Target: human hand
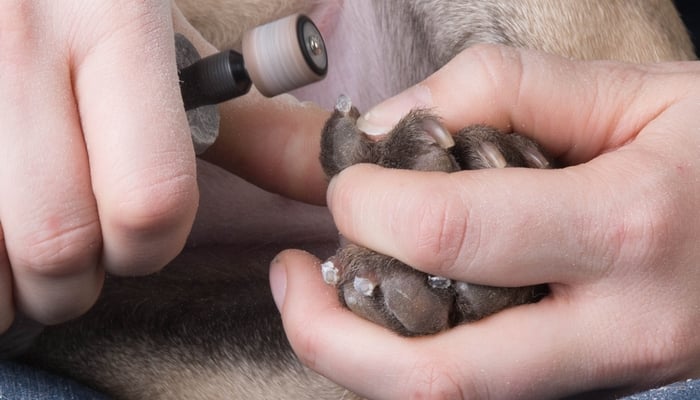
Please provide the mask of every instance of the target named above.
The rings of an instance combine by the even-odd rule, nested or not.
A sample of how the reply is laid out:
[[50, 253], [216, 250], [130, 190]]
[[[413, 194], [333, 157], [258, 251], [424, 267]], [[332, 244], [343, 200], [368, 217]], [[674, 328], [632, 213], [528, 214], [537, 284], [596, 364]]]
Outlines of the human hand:
[[0, 268], [0, 333], [12, 322], [15, 307], [33, 319], [48, 325], [78, 316], [93, 304], [100, 290], [105, 271], [125, 275], [145, 274], [159, 269], [180, 251], [191, 226], [198, 200], [194, 155], [178, 86], [170, 0], [130, 1], [12, 1], [4, 4], [0, 19], [0, 122], [3, 127], [0, 137]]
[[427, 273], [493, 286], [518, 286], [548, 283], [552, 294], [538, 303], [520, 306], [434, 336], [405, 339], [357, 317], [339, 305], [335, 289], [323, 284], [315, 257], [294, 251], [283, 252], [271, 266], [271, 284], [292, 346], [305, 364], [349, 389], [369, 398], [555, 398], [596, 389], [635, 390], [700, 374], [700, 341], [695, 333], [700, 322], [700, 270], [696, 267], [700, 252], [696, 242], [700, 229], [700, 163], [696, 154], [700, 144], [695, 119], [700, 111], [700, 68], [695, 62], [641, 66], [602, 62], [576, 62], [524, 50], [487, 46], [469, 49], [424, 82], [372, 110], [364, 129], [381, 133], [414, 106], [433, 108], [452, 132], [471, 123], [484, 123], [530, 136], [569, 167], [557, 170], [510, 169], [466, 171], [451, 174], [394, 170], [359, 164], [344, 171], [331, 182], [327, 199], [339, 230], [348, 240], [396, 258]]

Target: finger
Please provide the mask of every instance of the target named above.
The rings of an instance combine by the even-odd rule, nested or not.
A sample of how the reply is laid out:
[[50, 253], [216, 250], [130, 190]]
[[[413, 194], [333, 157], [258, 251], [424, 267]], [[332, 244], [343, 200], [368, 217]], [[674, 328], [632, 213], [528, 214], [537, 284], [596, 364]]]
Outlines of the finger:
[[589, 62], [573, 61], [534, 51], [501, 46], [487, 45], [467, 49], [440, 70], [422, 82], [368, 112], [357, 122], [363, 129], [376, 133], [385, 132], [413, 107], [433, 108], [452, 132], [470, 124], [482, 123], [494, 126], [506, 131], [516, 131], [536, 139], [554, 156], [561, 157], [568, 163], [577, 163], [589, 160], [603, 150], [617, 147], [627, 141], [678, 96], [692, 91], [685, 73], [698, 68], [691, 63], [680, 63], [662, 70], [674, 74], [658, 74], [659, 67], [636, 66], [606, 62]]
[[[387, 371], [394, 372], [391, 368], [379, 374], [369, 374], [369, 368], [356, 369], [358, 365], [368, 364], [380, 358], [380, 354], [399, 354], [403, 347], [391, 334], [391, 340], [387, 340], [387, 331], [354, 315], [339, 304], [336, 290], [322, 281], [319, 266], [319, 260], [305, 252], [290, 250], [279, 254], [272, 263], [270, 273], [271, 279], [284, 280], [285, 288], [281, 297], [279, 289], [280, 283], [272, 281], [273, 293], [278, 303], [286, 333], [295, 352], [304, 364], [330, 378], [337, 383], [369, 398], [384, 398], [395, 389], [392, 384], [395, 381], [387, 381]], [[341, 352], [340, 348], [346, 345], [358, 344], [352, 339], [356, 332], [364, 338], [360, 348], [346, 347]], [[309, 307], [306, 312], [301, 311], [303, 307]], [[363, 388], [356, 387], [362, 381]], [[307, 291], [302, 295], [301, 290]]]
[[632, 150], [615, 155], [605, 155], [585, 165], [560, 170], [496, 169], [457, 172], [453, 174], [386, 169], [367, 165], [357, 165], [342, 171], [331, 183], [328, 194], [328, 203], [338, 229], [350, 241], [396, 258], [422, 271], [469, 282], [500, 286], [515, 286], [559, 282], [570, 283], [592, 281], [608, 273], [613, 264], [623, 262], [632, 265], [633, 260], [620, 257], [645, 257], [649, 251], [640, 239], [655, 217], [647, 212], [645, 200], [625, 203], [625, 199], [652, 199], [657, 162], [636, 166]]
[[0, 119], [4, 128], [0, 138], [0, 159], [4, 160], [0, 173], [0, 191], [3, 195], [0, 210], [6, 255], [12, 268], [15, 305], [29, 317], [44, 323], [54, 323], [71, 318], [83, 312], [94, 302], [101, 285], [102, 271], [96, 267], [100, 246], [100, 231], [88, 173], [88, 164], [81, 135], [77, 112], [71, 92], [70, 73], [63, 57], [67, 53], [65, 47], [43, 39], [45, 35], [41, 28], [45, 16], [34, 2], [14, 2], [0, 16], [0, 30], [7, 33], [0, 44], [0, 87]]
[[327, 181], [317, 158], [320, 153], [320, 132], [330, 113], [308, 103], [301, 103], [287, 94], [273, 98], [265, 98], [255, 91], [251, 91], [248, 95], [220, 105], [222, 115], [220, 137], [212, 147], [204, 154], [204, 158], [217, 164], [269, 191], [309, 203], [324, 204]]
[[198, 200], [194, 154], [178, 85], [170, 5], [166, 2], [149, 1], [145, 2], [130, 1], [128, 6], [99, 8], [99, 26], [90, 26], [95, 34], [77, 40], [72, 50], [76, 59], [74, 66], [75, 88], [90, 163], [92, 184], [97, 203], [104, 242], [102, 262], [109, 271], [120, 274], [142, 274], [158, 270], [181, 250], [193, 221]]
[[[632, 371], [621, 364], [637, 362], [623, 356], [629, 337], [599, 322], [597, 309], [608, 304], [590, 298], [591, 307], [575, 307], [578, 294], [555, 290], [552, 296], [538, 303], [508, 310], [476, 323], [467, 324], [433, 336], [417, 338], [402, 338], [356, 316], [339, 306], [336, 293], [322, 282], [317, 259], [304, 253], [289, 251], [281, 254], [272, 267], [275, 274], [282, 270], [286, 276], [286, 287], [281, 305], [283, 323], [292, 347], [304, 364], [341, 385], [367, 398], [381, 399], [431, 398], [557, 398], [598, 387], [612, 387], [624, 385], [643, 369]], [[613, 362], [603, 366], [598, 363], [603, 353]]]

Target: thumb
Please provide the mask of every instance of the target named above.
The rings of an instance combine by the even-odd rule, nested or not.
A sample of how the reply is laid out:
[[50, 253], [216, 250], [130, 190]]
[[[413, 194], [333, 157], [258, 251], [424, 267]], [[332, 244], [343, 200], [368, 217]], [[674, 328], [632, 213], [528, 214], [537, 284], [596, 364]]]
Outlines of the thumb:
[[659, 68], [666, 72], [679, 72], [694, 68], [691, 63], [668, 64], [661, 66], [644, 66], [600, 61], [594, 62], [574, 61], [536, 51], [493, 45], [478, 45], [465, 50], [429, 78], [366, 112], [358, 121], [358, 128], [370, 134], [386, 133], [412, 108], [428, 108], [440, 115], [448, 129], [454, 132], [468, 125], [478, 123], [490, 125], [504, 131], [516, 131], [537, 140], [552, 155], [562, 159], [565, 163], [578, 163], [587, 161], [607, 149], [618, 147], [626, 142], [680, 93], [687, 92], [688, 79], [680, 74], [657, 74]]

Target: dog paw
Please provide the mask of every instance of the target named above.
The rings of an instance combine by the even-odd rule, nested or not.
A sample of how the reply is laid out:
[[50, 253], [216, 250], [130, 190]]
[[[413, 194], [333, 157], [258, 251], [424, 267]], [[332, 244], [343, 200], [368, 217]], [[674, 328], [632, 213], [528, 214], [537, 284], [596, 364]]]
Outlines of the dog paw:
[[322, 264], [322, 272], [325, 282], [337, 288], [340, 302], [357, 315], [405, 336], [416, 336], [436, 333], [458, 324], [475, 321], [507, 308], [536, 301], [546, 293], [546, 286], [507, 288], [478, 285], [425, 274], [395, 259], [352, 244], [340, 248], [334, 256]]
[[[547, 285], [513, 288], [493, 287], [455, 281], [422, 273], [395, 259], [352, 244], [340, 247], [336, 255], [322, 265], [324, 281], [337, 287], [341, 303], [358, 315], [407, 336], [423, 335], [438, 332], [454, 325], [477, 320], [509, 307], [537, 301], [547, 293]], [[359, 163], [373, 163], [389, 168], [452, 172], [460, 170], [513, 167], [550, 168], [551, 162], [535, 142], [518, 134], [504, 134], [494, 128], [482, 125], [475, 125], [464, 128], [453, 136], [444, 128], [439, 118], [426, 110], [415, 110], [406, 115], [388, 134], [378, 140], [371, 139], [357, 128], [356, 123], [360, 114], [346, 96], [341, 96], [322, 133], [320, 161], [329, 178], [351, 165]]]
[[356, 123], [360, 114], [346, 96], [341, 96], [332, 115], [326, 123], [322, 132], [320, 161], [326, 175], [330, 178], [349, 166], [360, 163], [372, 163], [390, 168], [431, 171], [456, 171], [461, 168], [449, 150], [455, 143], [453, 138], [434, 115], [424, 110], [414, 110], [402, 119], [389, 133], [379, 140], [371, 139], [357, 128]]
[[451, 320], [454, 307], [454, 292], [448, 279], [431, 277], [408, 266], [393, 258], [377, 253], [365, 248], [350, 244], [338, 250], [337, 254], [322, 265], [325, 282], [337, 286], [340, 302], [358, 315], [366, 319], [406, 336], [424, 335], [444, 330], [453, 324]]

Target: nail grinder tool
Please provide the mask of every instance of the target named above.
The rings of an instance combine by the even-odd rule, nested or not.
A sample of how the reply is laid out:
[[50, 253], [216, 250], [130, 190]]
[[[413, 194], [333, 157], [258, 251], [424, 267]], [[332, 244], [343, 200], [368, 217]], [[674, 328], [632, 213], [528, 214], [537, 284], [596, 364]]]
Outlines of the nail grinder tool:
[[213, 105], [246, 94], [253, 84], [264, 96], [271, 97], [323, 79], [327, 73], [328, 61], [324, 41], [318, 29], [309, 18], [301, 14], [296, 14], [255, 28], [245, 33], [242, 43], [242, 54], [232, 50], [223, 51], [201, 59], [192, 45], [181, 35], [176, 35], [176, 43], [181, 92], [192, 130], [193, 140], [197, 154], [201, 153], [214, 142], [218, 133], [218, 113]]

